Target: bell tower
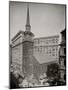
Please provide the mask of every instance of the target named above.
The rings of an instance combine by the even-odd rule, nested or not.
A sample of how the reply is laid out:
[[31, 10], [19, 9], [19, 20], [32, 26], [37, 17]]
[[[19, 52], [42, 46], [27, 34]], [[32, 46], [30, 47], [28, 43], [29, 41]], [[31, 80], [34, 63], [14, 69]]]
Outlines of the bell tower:
[[33, 52], [33, 39], [34, 35], [31, 31], [30, 21], [29, 10], [29, 4], [28, 6], [29, 2], [27, 5], [27, 17], [26, 22], [24, 35], [23, 48], [23, 64], [24, 66], [23, 67], [25, 76], [27, 76], [33, 74], [33, 64], [32, 60]]

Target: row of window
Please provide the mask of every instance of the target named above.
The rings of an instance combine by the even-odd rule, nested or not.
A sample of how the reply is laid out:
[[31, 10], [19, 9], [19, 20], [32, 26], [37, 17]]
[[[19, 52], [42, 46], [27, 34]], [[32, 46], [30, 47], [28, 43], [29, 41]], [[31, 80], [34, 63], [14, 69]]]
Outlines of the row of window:
[[58, 54], [58, 47], [52, 48], [50, 48], [46, 47], [48, 48], [42, 47], [34, 47], [33, 51], [34, 49], [34, 52], [41, 53], [45, 53], [53, 56], [57, 56]]
[[37, 44], [43, 43], [47, 44], [52, 43], [58, 43], [58, 38], [54, 39], [56, 38], [54, 38], [49, 40], [43, 39], [38, 39], [34, 40], [34, 43]]
[[40, 51], [46, 51], [46, 50], [50, 52], [52, 51], [55, 52], [53, 51], [58, 51], [58, 47], [49, 47], [37, 46], [38, 47], [34, 47], [33, 49], [39, 52]]

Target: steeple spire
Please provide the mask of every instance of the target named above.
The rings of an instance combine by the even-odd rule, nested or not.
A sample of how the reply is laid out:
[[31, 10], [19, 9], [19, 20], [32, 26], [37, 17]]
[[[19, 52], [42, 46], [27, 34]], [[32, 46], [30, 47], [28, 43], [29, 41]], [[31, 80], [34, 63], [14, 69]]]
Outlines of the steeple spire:
[[26, 31], [30, 31], [31, 28], [30, 24], [30, 20], [29, 11], [29, 4], [27, 2], [27, 14], [26, 25]]

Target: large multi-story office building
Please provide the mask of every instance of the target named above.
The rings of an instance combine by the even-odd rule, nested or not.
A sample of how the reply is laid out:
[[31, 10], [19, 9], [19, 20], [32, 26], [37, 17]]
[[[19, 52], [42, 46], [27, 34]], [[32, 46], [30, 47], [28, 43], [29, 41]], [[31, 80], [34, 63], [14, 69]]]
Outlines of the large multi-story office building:
[[12, 60], [11, 62], [13, 66], [14, 70], [20, 71], [19, 72], [24, 74], [26, 76], [31, 76], [29, 75], [34, 74], [38, 79], [37, 75], [38, 76], [41, 74], [46, 72], [47, 68], [47, 66], [48, 64], [56, 62], [57, 63], [59, 59], [59, 54], [58, 56], [59, 48], [58, 44], [59, 42], [59, 37], [58, 35], [47, 37], [34, 38], [34, 35], [31, 31], [30, 21], [29, 16], [29, 7], [27, 7], [27, 17], [26, 26], [26, 30], [24, 31], [20, 31], [14, 36], [12, 40], [11, 55], [11, 60]]
[[58, 46], [59, 41], [59, 37], [57, 34], [56, 36], [44, 37], [39, 38], [35, 38], [34, 41], [33, 53], [34, 55], [40, 63], [44, 63], [47, 62], [45, 63], [53, 61], [58, 61], [58, 51], [59, 47]]

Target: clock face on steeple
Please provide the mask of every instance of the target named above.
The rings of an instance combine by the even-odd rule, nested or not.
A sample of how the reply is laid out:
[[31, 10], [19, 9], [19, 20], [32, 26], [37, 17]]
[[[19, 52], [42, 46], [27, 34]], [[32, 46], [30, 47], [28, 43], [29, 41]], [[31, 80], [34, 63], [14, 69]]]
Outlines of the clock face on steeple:
[[25, 34], [25, 41], [31, 41], [32, 43], [33, 40], [31, 35], [27, 34], [26, 36]]
[[26, 38], [29, 39], [31, 38], [30, 35], [26, 35]]
[[26, 31], [30, 31], [31, 28], [29, 24], [29, 26], [26, 25]]

